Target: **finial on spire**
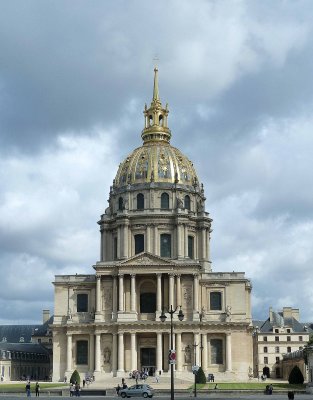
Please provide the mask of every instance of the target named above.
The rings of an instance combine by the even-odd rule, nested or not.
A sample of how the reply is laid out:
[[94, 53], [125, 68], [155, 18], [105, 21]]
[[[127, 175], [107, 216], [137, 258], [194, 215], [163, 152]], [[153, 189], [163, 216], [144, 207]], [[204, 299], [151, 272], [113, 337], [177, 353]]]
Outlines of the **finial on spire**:
[[159, 100], [159, 96], [158, 79], [158, 69], [156, 66], [154, 69], [154, 80], [153, 97], [153, 101], [161, 101]]

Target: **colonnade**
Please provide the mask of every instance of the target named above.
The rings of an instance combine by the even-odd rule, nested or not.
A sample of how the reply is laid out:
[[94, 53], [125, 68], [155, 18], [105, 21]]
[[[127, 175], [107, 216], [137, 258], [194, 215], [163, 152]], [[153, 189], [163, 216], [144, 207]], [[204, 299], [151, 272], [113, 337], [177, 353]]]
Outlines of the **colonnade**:
[[[118, 259], [127, 259], [135, 254], [132, 239], [134, 233], [143, 233], [145, 237], [145, 251], [155, 255], [160, 256], [160, 232], [157, 224], [147, 224], [143, 231], [133, 232], [130, 227], [129, 222], [127, 221], [117, 227], [116, 234], [113, 230], [101, 229], [101, 261], [108, 261], [114, 259], [114, 236], [116, 239], [116, 255]], [[206, 226], [191, 229], [188, 223], [181, 222], [176, 225], [175, 230], [167, 232], [172, 235], [173, 245], [173, 258], [183, 259], [189, 257], [188, 252], [188, 236], [190, 235], [194, 237], [193, 250], [193, 258], [199, 260], [209, 260], [210, 256], [209, 244], [210, 236], [210, 228]]]
[[[182, 334], [191, 332], [178, 332], [174, 334], [174, 340], [176, 351], [176, 372], [183, 372], [183, 366], [192, 362], [202, 366], [204, 371], [208, 370], [210, 365], [208, 357], [209, 353], [210, 338], [209, 333], [195, 332], [193, 334], [194, 341], [191, 345], [192, 351], [194, 351], [193, 359], [187, 362], [184, 359], [184, 350], [182, 347]], [[112, 372], [125, 372], [125, 332], [118, 332], [112, 334], [111, 368]], [[89, 334], [89, 358], [88, 362], [89, 370], [93, 370], [100, 373], [102, 364], [101, 355], [101, 333]], [[167, 342], [170, 343], [170, 333], [156, 332], [156, 371], [163, 371], [163, 362], [164, 358], [163, 351], [163, 343], [164, 335], [168, 334], [168, 338]], [[130, 337], [131, 350], [130, 363], [128, 367], [131, 371], [139, 369], [138, 361], [138, 352], [139, 348], [138, 341], [138, 336], [141, 333], [131, 332]], [[226, 371], [232, 371], [232, 350], [231, 333], [227, 333], [225, 340], [225, 367]], [[73, 367], [72, 352], [73, 354], [73, 334], [67, 333], [67, 371], [72, 371]], [[165, 350], [165, 356], [167, 357], [168, 351]]]
[[[121, 273], [113, 276], [113, 292], [112, 299], [113, 303], [112, 305], [113, 317], [118, 313], [122, 313], [126, 311], [125, 306], [125, 299], [124, 280], [125, 274]], [[173, 306], [173, 307], [182, 305], [181, 274], [169, 273], [168, 276], [169, 299], [168, 304]], [[136, 274], [131, 273], [130, 276], [131, 281], [130, 290], [130, 312], [135, 313], [141, 311], [137, 309], [136, 277]], [[193, 308], [195, 316], [199, 310], [199, 274], [193, 274]], [[162, 313], [162, 273], [156, 273], [157, 288], [156, 291], [156, 313]], [[96, 316], [101, 315], [101, 275], [96, 275]], [[176, 284], [176, 292], [175, 289], [175, 282]]]

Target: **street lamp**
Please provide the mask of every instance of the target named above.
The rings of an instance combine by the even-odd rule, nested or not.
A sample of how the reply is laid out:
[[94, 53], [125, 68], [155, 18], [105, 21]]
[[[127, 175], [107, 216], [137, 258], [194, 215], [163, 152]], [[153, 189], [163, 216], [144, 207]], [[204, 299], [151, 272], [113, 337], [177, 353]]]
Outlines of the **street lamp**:
[[[194, 371], [195, 381], [194, 379], [195, 384], [194, 382], [195, 388], [194, 393], [194, 397], [197, 397], [197, 389], [196, 385], [197, 381], [197, 372], [198, 372], [196, 368]], [[197, 367], [196, 358], [196, 347], [199, 345], [195, 343], [193, 344], [194, 350], [194, 366]]]
[[[171, 332], [170, 330], [171, 342], [171, 350], [173, 350], [173, 314], [177, 311], [178, 307], [178, 305], [174, 310], [171, 304], [170, 309], [166, 310], [168, 311], [166, 312], [170, 314], [170, 320], [171, 326], [170, 324]], [[170, 365], [171, 377], [171, 400], [174, 400], [174, 366], [173, 361]], [[181, 321], [185, 318], [180, 305], [180, 309], [178, 313], [178, 317], [179, 321]], [[165, 322], [167, 317], [166, 316], [164, 310], [162, 310], [162, 312], [159, 318], [160, 318], [161, 322]]]

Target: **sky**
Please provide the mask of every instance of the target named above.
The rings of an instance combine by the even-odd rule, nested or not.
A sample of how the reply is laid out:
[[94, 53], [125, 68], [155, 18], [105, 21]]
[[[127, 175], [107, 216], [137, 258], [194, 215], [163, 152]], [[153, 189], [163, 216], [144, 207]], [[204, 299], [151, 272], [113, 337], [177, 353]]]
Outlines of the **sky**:
[[29, 324], [41, 322], [43, 308], [53, 311], [54, 275], [94, 273], [93, 266], [100, 258], [100, 236], [97, 222], [107, 206], [109, 190], [120, 162], [135, 148], [140, 146], [144, 104], [152, 101], [153, 67], [158, 63], [160, 96], [163, 103], [169, 102], [169, 126], [172, 132], [171, 143], [191, 159], [205, 188], [206, 208], [212, 219], [211, 255], [213, 271], [241, 271], [252, 281], [252, 313], [254, 319], [267, 319], [270, 305], [278, 312], [285, 306], [299, 308], [301, 322], [313, 322], [313, 177], [313, 9], [311, 0], [188, 1], [184, 0], [38, 1], [0, 0], [0, 324]]

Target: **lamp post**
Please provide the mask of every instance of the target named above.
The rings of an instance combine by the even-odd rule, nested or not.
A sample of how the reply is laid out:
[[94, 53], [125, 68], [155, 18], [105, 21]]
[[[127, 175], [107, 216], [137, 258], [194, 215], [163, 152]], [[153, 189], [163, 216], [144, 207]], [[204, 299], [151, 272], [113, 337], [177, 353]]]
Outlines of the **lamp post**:
[[[199, 372], [195, 369], [194, 373], [195, 377], [194, 383], [195, 387], [194, 393], [194, 397], [197, 397], [197, 389], [196, 385], [197, 381], [197, 372]], [[195, 368], [197, 366], [196, 361], [196, 347], [199, 345], [195, 343], [193, 344], [194, 350], [194, 364]]]
[[[174, 310], [171, 304], [170, 309], [166, 310], [169, 315], [170, 313], [170, 340], [171, 350], [173, 350], [173, 316], [177, 310], [178, 308], [177, 306]], [[174, 365], [172, 361], [170, 365], [171, 377], [171, 395], [170, 400], [174, 400]], [[180, 322], [184, 319], [184, 315], [182, 311], [180, 305], [180, 309], [178, 313], [178, 318]], [[159, 318], [163, 322], [165, 322], [167, 317], [166, 316], [164, 310], [162, 310], [162, 312]]]

